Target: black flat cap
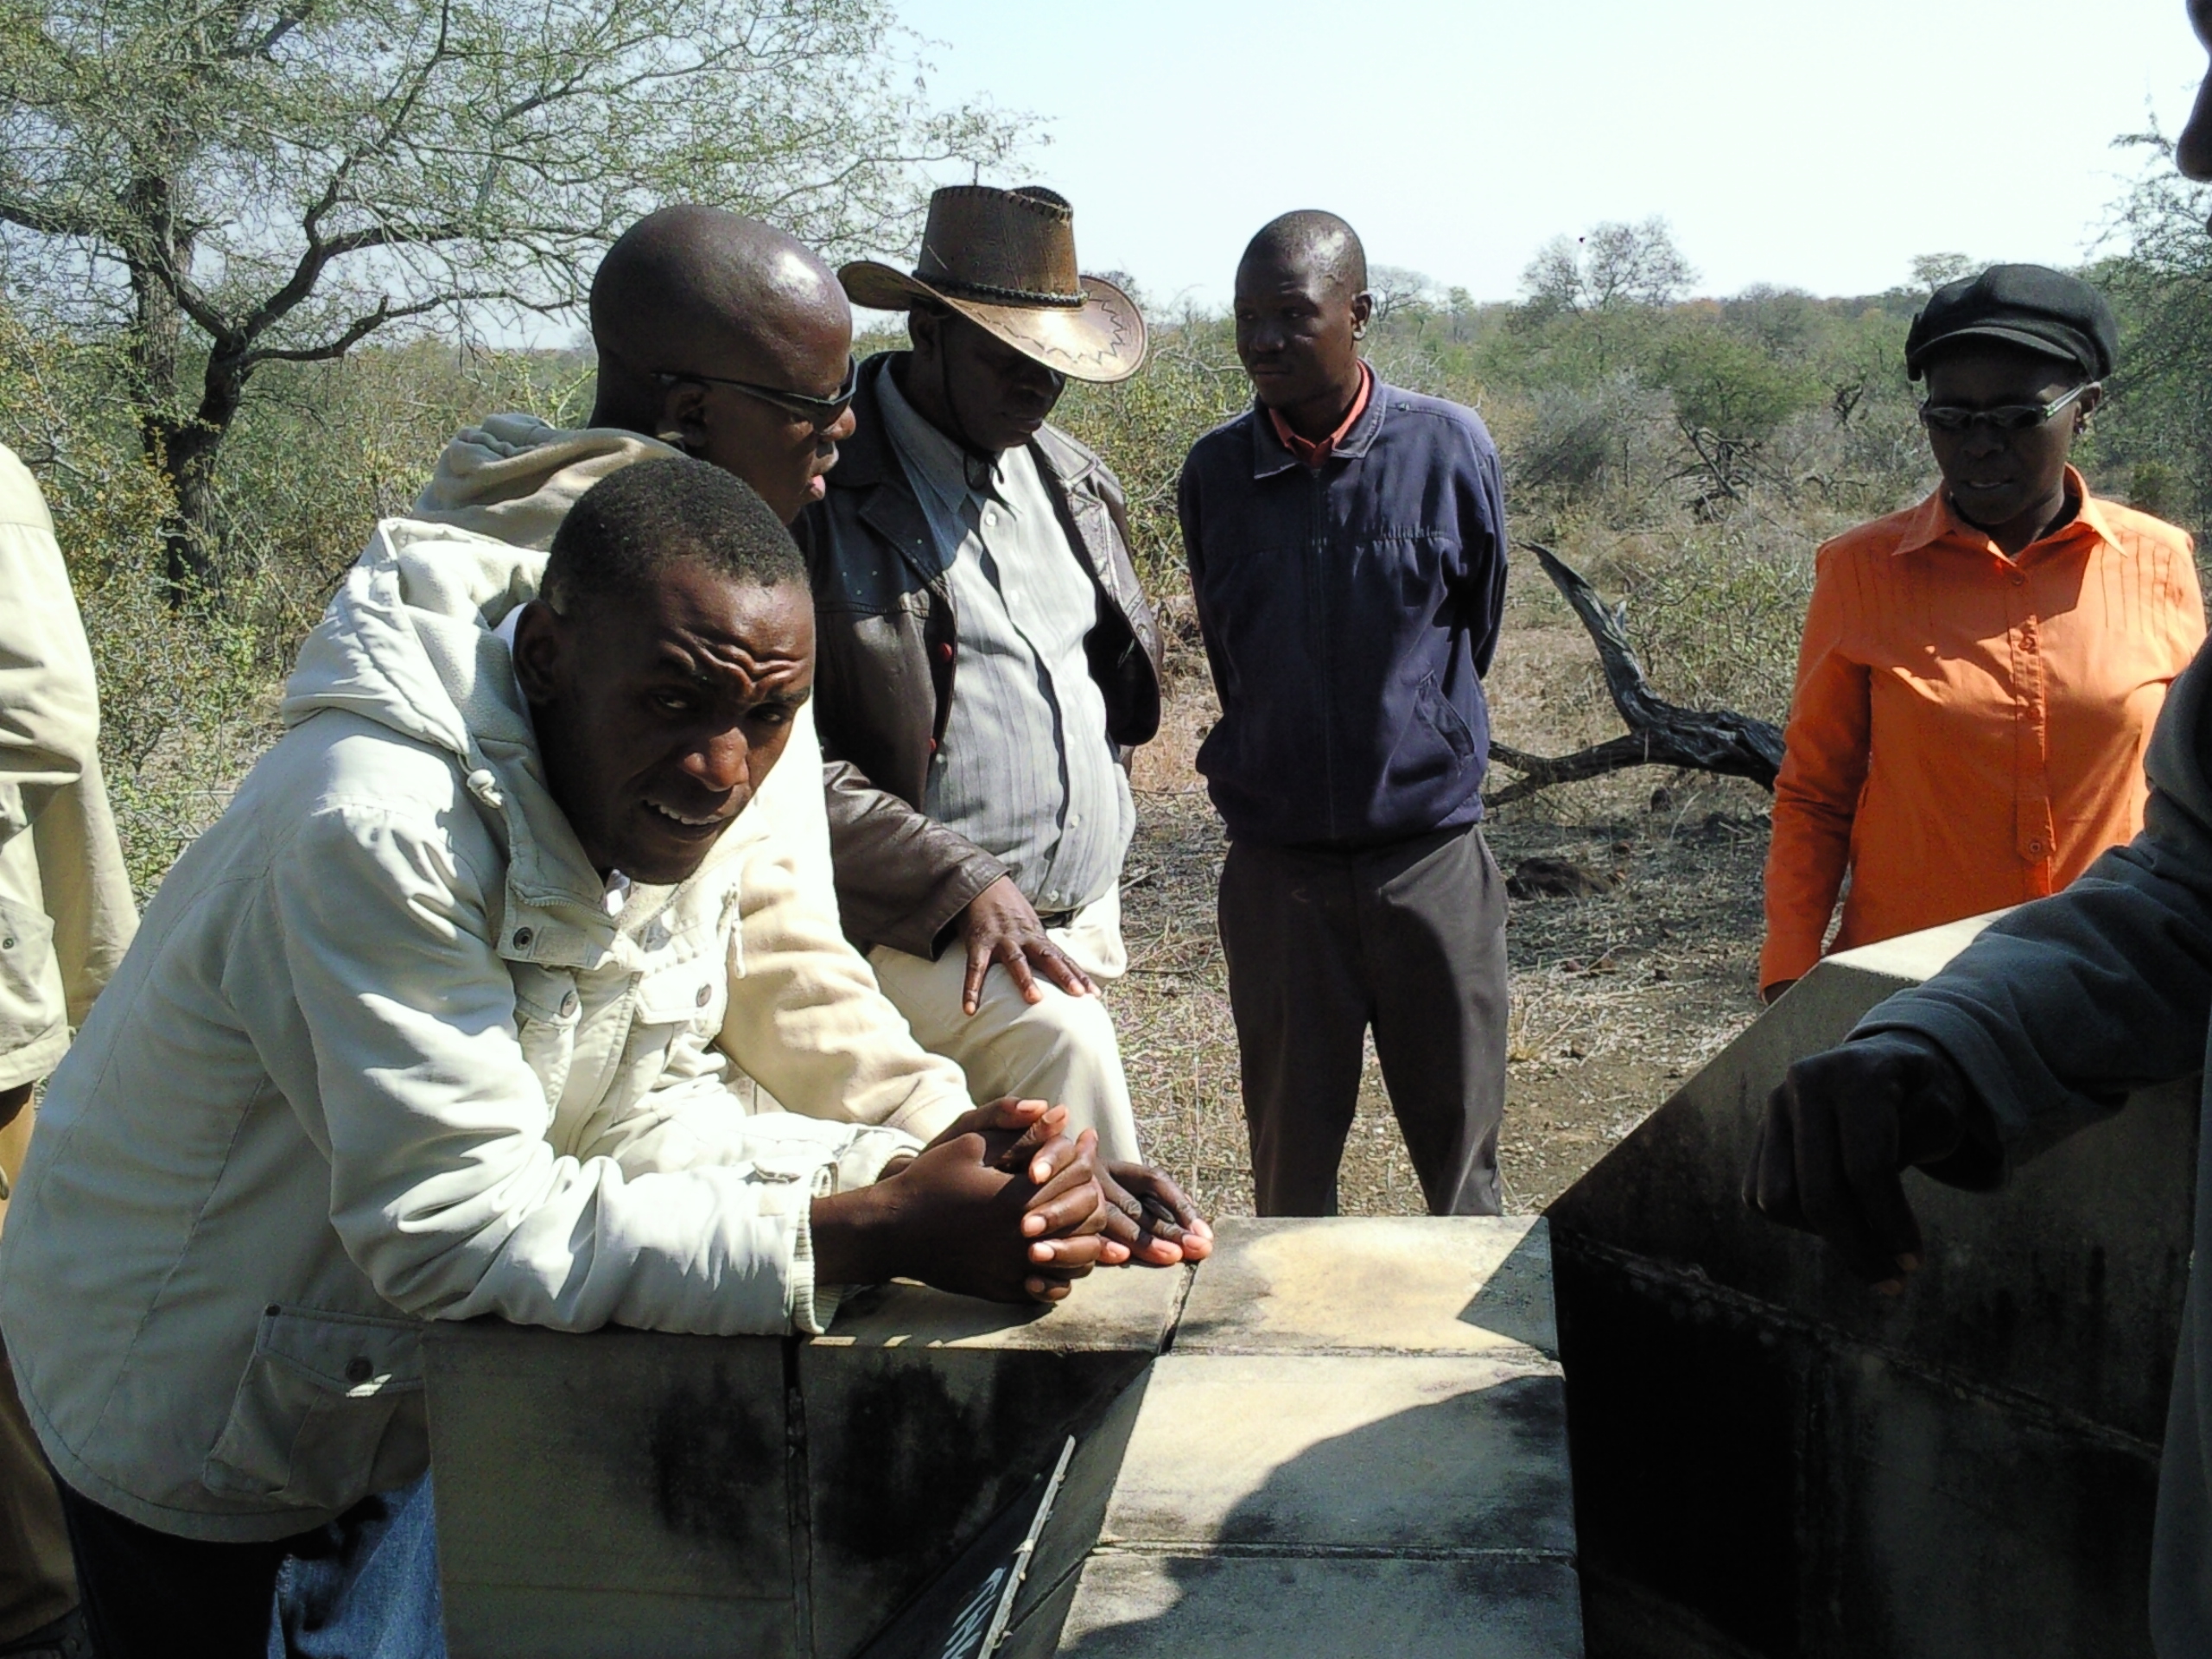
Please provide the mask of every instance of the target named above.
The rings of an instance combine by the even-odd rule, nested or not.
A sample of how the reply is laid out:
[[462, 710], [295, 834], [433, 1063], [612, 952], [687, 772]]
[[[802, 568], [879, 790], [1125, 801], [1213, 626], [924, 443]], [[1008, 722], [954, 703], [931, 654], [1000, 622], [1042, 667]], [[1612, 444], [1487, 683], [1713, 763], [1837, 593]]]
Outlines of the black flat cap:
[[1929, 359], [1938, 349], [1965, 338], [1986, 338], [2077, 364], [2091, 380], [2104, 379], [2112, 371], [2118, 343], [2117, 320], [2104, 296], [2088, 283], [2049, 268], [2026, 264], [1995, 265], [1977, 276], [1939, 288], [1913, 322], [1905, 344], [1909, 378], [1918, 379]]

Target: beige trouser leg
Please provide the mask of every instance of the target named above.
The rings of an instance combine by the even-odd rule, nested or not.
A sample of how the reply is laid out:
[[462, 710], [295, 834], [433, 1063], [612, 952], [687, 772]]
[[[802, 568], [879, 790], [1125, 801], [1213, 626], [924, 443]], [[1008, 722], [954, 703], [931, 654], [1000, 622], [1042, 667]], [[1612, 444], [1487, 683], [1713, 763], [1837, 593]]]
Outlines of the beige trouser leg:
[[[11, 1642], [55, 1620], [77, 1605], [78, 1594], [65, 1524], [48, 1471], [24, 1413], [3, 1348], [0, 1348], [0, 1643]], [[0, 1166], [12, 1187], [29, 1142], [34, 1111], [28, 1108], [0, 1134]], [[4, 1226], [6, 1205], [0, 1200], [0, 1226]]]
[[[918, 1042], [963, 1067], [972, 1097], [982, 1103], [1008, 1096], [1067, 1104], [1074, 1128], [1096, 1128], [1103, 1156], [1113, 1161], [1134, 1161], [1140, 1156], [1133, 1114], [1112, 1021], [1100, 997], [1071, 997], [1039, 979], [1044, 1001], [1033, 1006], [1023, 1000], [1003, 968], [995, 963], [985, 978], [980, 1007], [971, 1017], [961, 1007], [967, 958], [957, 943], [934, 963], [880, 945], [868, 957], [884, 993], [906, 1018]], [[1096, 980], [1116, 978], [1126, 968], [1116, 891], [1087, 907], [1065, 929], [1050, 930], [1052, 940]]]

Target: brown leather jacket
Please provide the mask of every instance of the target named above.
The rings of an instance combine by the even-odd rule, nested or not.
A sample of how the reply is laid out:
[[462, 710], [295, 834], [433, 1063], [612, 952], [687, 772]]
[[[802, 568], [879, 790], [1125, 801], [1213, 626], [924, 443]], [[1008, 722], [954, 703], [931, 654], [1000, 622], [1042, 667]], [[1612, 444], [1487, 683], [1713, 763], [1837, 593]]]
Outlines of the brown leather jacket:
[[[828, 477], [825, 500], [810, 506], [794, 531], [809, 560], [817, 609], [817, 652], [815, 709], [823, 750], [833, 864], [845, 932], [863, 950], [880, 943], [919, 957], [936, 957], [969, 900], [1007, 872], [996, 860], [920, 810], [931, 758], [945, 730], [958, 657], [957, 619], [925, 514], [881, 425], [877, 385], [894, 354], [880, 354], [863, 364], [854, 407], [858, 428]], [[1130, 559], [1123, 491], [1109, 470], [1088, 449], [1048, 424], [1029, 446], [1074, 550], [1098, 588], [1098, 623], [1086, 640], [1091, 673], [1103, 693], [1109, 737], [1126, 750], [1149, 740], [1159, 728], [1160, 639]]]

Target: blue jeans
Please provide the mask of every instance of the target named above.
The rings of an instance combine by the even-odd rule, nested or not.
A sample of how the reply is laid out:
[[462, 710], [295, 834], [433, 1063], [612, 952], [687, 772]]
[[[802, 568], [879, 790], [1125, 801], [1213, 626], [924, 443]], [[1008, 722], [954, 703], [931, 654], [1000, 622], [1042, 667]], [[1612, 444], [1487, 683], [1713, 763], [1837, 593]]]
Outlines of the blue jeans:
[[430, 1475], [426, 1474], [410, 1486], [368, 1498], [329, 1527], [287, 1541], [287, 1554], [277, 1572], [267, 1651], [269, 1659], [445, 1659]]
[[184, 1651], [211, 1659], [445, 1659], [430, 1484], [428, 1475], [411, 1486], [365, 1499], [327, 1526], [268, 1542], [215, 1542], [161, 1533], [105, 1509], [58, 1482], [87, 1624], [101, 1659], [173, 1659]]

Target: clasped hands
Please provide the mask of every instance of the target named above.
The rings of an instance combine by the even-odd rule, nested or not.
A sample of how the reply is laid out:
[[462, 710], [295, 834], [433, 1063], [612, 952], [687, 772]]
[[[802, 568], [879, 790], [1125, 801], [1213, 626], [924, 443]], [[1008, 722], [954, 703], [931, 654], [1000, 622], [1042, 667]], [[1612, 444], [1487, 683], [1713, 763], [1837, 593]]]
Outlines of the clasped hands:
[[861, 1284], [907, 1276], [946, 1290], [995, 1300], [1055, 1302], [1066, 1297], [1072, 1281], [1101, 1265], [1168, 1265], [1202, 1259], [1211, 1250], [1211, 1231], [1171, 1178], [1149, 1166], [1100, 1160], [1094, 1130], [1068, 1135], [1066, 1107], [1005, 1098], [966, 1113], [919, 1153], [887, 1166], [883, 1177], [872, 1185], [814, 1201], [811, 1227], [817, 1278], [825, 1283]]

